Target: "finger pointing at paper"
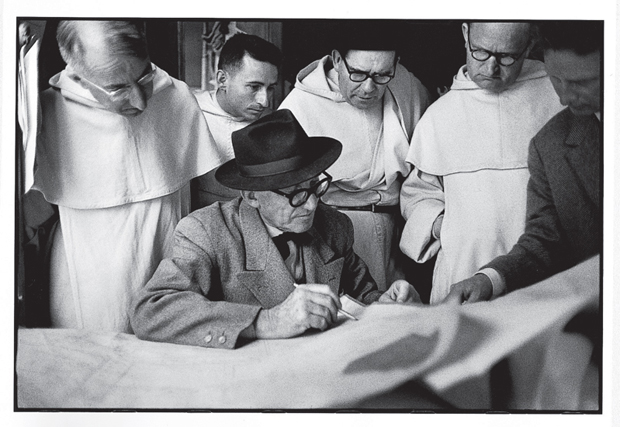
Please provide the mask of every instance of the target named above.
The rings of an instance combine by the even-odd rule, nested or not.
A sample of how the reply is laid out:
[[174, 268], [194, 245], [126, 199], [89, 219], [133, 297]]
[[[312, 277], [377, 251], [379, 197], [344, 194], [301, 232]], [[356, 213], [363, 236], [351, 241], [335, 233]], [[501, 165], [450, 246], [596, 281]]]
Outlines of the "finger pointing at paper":
[[396, 280], [384, 294], [379, 298], [379, 302], [413, 303], [422, 303], [421, 299], [418, 293], [412, 285], [405, 280]]

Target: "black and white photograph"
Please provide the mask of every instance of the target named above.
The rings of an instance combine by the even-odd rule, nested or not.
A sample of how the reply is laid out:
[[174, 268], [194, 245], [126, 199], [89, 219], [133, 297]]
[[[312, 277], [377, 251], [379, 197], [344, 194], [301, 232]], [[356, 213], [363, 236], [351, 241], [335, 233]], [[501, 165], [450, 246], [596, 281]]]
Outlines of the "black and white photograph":
[[113, 1], [99, 6], [71, 2], [5, 1], [2, 31], [2, 141], [0, 148], [3, 278], [8, 290], [4, 308], [2, 417], [12, 426], [287, 424], [373, 425], [377, 424], [562, 425], [610, 426], [620, 422], [620, 409], [615, 408], [620, 382], [613, 361], [619, 362], [617, 265], [619, 198], [614, 196], [618, 173], [617, 4], [605, 1], [558, 3], [526, 0], [509, 8], [484, 1], [425, 4], [383, 3], [250, 4], [245, 0], [222, 5], [181, 1], [170, 4]]

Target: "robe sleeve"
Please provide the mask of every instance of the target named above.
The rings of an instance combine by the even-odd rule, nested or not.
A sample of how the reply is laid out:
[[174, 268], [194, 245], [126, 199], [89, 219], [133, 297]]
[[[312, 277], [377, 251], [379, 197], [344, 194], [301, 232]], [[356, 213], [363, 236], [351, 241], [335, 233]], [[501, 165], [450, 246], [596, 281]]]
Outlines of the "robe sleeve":
[[401, 188], [400, 201], [401, 213], [406, 222], [400, 242], [400, 247], [404, 254], [419, 263], [425, 262], [437, 254], [441, 245], [439, 240], [434, 238], [432, 234], [433, 223], [443, 212], [445, 208], [445, 202], [442, 178], [427, 174], [415, 167], [403, 183]]

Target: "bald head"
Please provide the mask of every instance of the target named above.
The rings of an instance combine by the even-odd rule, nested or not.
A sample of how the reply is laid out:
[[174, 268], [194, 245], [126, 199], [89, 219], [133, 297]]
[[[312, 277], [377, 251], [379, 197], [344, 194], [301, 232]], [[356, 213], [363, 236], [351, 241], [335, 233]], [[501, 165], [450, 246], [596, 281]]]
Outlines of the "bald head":
[[507, 42], [511, 42], [523, 45], [528, 42], [531, 37], [531, 26], [529, 23], [519, 22], [469, 22], [470, 31], [475, 31], [482, 30], [490, 37]]
[[[531, 48], [530, 23], [511, 23], [477, 22], [475, 23], [464, 23], [462, 28], [467, 54], [467, 71], [470, 78], [481, 88], [494, 92], [500, 92], [510, 87], [520, 75], [523, 63]], [[488, 59], [481, 61], [471, 56], [472, 51], [486, 52], [491, 54]], [[509, 56], [517, 60], [511, 65], [501, 65], [497, 59], [503, 56]]]

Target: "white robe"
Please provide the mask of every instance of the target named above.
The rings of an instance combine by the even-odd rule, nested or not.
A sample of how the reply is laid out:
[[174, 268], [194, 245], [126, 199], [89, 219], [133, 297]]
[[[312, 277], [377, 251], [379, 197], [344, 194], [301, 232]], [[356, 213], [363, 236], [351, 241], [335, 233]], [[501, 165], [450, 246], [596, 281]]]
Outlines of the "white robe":
[[[344, 148], [339, 158], [327, 171], [333, 178], [333, 183], [323, 200], [327, 204], [335, 206], [398, 205], [401, 179], [409, 174], [410, 166], [404, 161], [413, 129], [429, 103], [428, 94], [421, 82], [402, 66], [398, 65], [395, 78], [389, 83], [384, 96], [382, 106], [373, 111], [360, 110], [347, 103], [339, 91], [336, 74], [331, 63], [330, 56], [312, 63], [298, 74], [295, 88], [283, 101], [279, 109], [290, 109], [309, 136], [328, 136], [339, 140]], [[355, 235], [354, 250], [367, 264], [380, 289], [384, 290], [395, 277], [392, 270], [398, 248], [393, 248], [392, 244], [398, 233], [395, 227], [395, 215], [377, 214], [367, 211], [341, 210], [353, 220]]]
[[42, 192], [48, 202], [59, 205], [60, 226], [55, 238], [51, 256], [50, 287], [52, 326], [86, 328], [100, 331], [131, 332], [127, 311], [135, 290], [146, 283], [162, 259], [170, 255], [173, 231], [179, 220], [189, 213], [189, 180], [214, 167], [219, 161], [212, 139], [195, 99], [185, 84], [172, 78], [158, 68], [153, 85], [153, 93], [144, 112], [136, 117], [127, 117], [107, 111], [88, 92], [62, 72], [50, 79], [51, 88], [42, 94], [43, 124], [37, 147], [35, 182], [34, 188]]
[[233, 159], [235, 156], [232, 144], [231, 134], [235, 131], [243, 128], [252, 123], [252, 121], [237, 117], [231, 115], [222, 109], [217, 100], [216, 94], [216, 90], [195, 93], [198, 104], [206, 121], [215, 143], [215, 148], [222, 164], [229, 160]]
[[[406, 222], [400, 242], [401, 251], [417, 262], [425, 262], [437, 253], [430, 303], [440, 302], [448, 293], [451, 285], [476, 273], [480, 267], [497, 256], [508, 252], [525, 229], [526, 188], [529, 177], [527, 166], [528, 147], [530, 140], [544, 124], [562, 108], [541, 62], [526, 60], [519, 78], [510, 88], [498, 94], [481, 89], [467, 76], [463, 66], [455, 78], [450, 91], [429, 108], [416, 127], [407, 159], [415, 168], [401, 187], [401, 210]], [[432, 237], [432, 225], [442, 212], [444, 216], [439, 241]]]
[[[216, 94], [217, 90], [200, 92], [195, 94], [197, 100], [204, 117], [215, 142], [214, 147], [217, 151], [221, 160], [221, 164], [235, 157], [231, 136], [234, 131], [241, 129], [254, 122], [243, 118], [234, 117], [222, 109], [217, 100]], [[192, 201], [192, 209], [194, 210], [211, 204], [217, 201], [227, 201], [240, 195], [239, 190], [231, 189], [220, 184], [215, 178], [215, 170], [211, 170], [205, 175], [196, 178], [196, 187], [195, 200]]]

